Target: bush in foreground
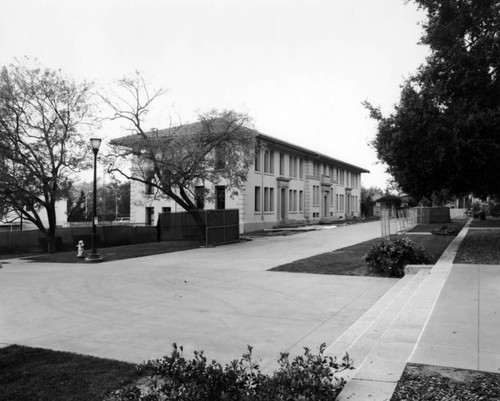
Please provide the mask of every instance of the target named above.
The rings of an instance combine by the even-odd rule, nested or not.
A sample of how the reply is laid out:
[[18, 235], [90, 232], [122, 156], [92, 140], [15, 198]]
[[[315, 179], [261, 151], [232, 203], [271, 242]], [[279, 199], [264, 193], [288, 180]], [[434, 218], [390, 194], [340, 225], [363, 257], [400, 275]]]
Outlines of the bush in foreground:
[[423, 247], [417, 248], [411, 239], [405, 237], [392, 241], [382, 241], [374, 245], [367, 254], [362, 257], [368, 266], [369, 271], [391, 277], [404, 277], [404, 267], [409, 264], [423, 264], [428, 263], [428, 258]]
[[209, 363], [202, 352], [195, 352], [192, 360], [184, 359], [183, 348], [174, 344], [172, 354], [159, 359], [146, 362], [138, 366], [140, 372], [149, 376], [144, 384], [131, 386], [117, 391], [107, 400], [178, 401], [227, 400], [242, 401], [305, 400], [330, 401], [335, 399], [345, 385], [345, 380], [335, 375], [347, 369], [353, 369], [347, 352], [340, 363], [334, 358], [324, 355], [325, 344], [320, 345], [319, 354], [314, 354], [306, 347], [303, 356], [299, 356], [290, 361], [288, 353], [282, 353], [279, 361], [279, 368], [270, 375], [262, 374], [259, 366], [252, 358], [252, 347], [248, 346], [248, 352], [244, 354], [240, 360], [236, 360], [224, 366], [213, 360]]

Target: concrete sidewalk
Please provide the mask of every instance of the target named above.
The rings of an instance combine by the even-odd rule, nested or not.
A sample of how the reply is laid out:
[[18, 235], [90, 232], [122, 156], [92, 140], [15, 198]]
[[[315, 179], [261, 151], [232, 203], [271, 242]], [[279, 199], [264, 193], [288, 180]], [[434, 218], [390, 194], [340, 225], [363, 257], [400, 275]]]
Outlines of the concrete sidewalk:
[[[418, 288], [410, 293], [406, 293], [408, 299], [398, 312], [388, 317], [386, 311], [370, 322], [371, 326], [376, 325], [378, 320], [383, 319], [387, 321], [375, 341], [371, 341], [369, 349], [339, 397], [339, 401], [389, 400], [408, 362], [493, 372], [500, 374], [500, 266], [486, 265], [467, 265], [453, 264], [456, 253], [468, 230], [467, 224], [432, 269], [419, 272], [414, 279], [407, 278], [418, 283]], [[369, 336], [374, 337], [368, 330], [364, 330]], [[365, 337], [360, 336], [360, 343]], [[365, 316], [372, 312], [368, 311]], [[420, 276], [421, 280], [416, 280]]]
[[192, 350], [204, 350], [207, 357], [226, 362], [241, 357], [248, 344], [254, 346], [254, 353], [264, 368], [271, 368], [281, 352], [302, 353], [303, 345], [315, 349], [323, 342], [330, 343], [347, 329], [399, 280], [383, 278], [315, 275], [272, 272], [266, 270], [277, 265], [362, 242], [380, 235], [380, 222], [372, 222], [288, 236], [261, 238], [249, 242], [97, 264], [46, 264], [10, 260], [0, 271], [0, 343], [34, 346], [138, 362], [170, 353], [173, 341], [183, 345], [189, 357]]
[[410, 361], [416, 363], [423, 363], [435, 365], [494, 372], [500, 374], [500, 265], [482, 265], [454, 264], [444, 287], [439, 297]]

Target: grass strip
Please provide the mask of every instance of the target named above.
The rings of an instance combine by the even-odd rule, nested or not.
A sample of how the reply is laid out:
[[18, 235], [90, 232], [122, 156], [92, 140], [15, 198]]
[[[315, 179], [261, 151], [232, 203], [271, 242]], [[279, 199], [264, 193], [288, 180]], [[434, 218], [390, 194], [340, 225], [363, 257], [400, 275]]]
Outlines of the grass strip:
[[[114, 247], [100, 248], [97, 251], [103, 258], [105, 262], [139, 257], [160, 254], [175, 252], [199, 248], [204, 243], [197, 241], [167, 241], [163, 242], [155, 242], [135, 244]], [[75, 257], [77, 253], [75, 248], [75, 251], [67, 252], [59, 252], [51, 254], [21, 255], [26, 259], [38, 262], [53, 263], [86, 263], [84, 259]], [[9, 255], [0, 256], [1, 261], [9, 258]], [[86, 249], [85, 253], [88, 254], [91, 249]]]
[[[362, 257], [376, 244], [383, 240], [379, 238], [360, 243], [352, 246], [302, 259], [270, 269], [272, 271], [320, 274], [340, 275], [363, 276], [376, 276], [377, 274], [369, 272], [365, 263]], [[415, 244], [418, 248], [423, 246], [432, 264], [436, 263], [444, 251], [455, 237], [449, 236], [423, 235], [394, 235], [389, 238], [395, 240], [404, 237], [409, 237]]]
[[498, 229], [478, 230], [470, 229], [461, 244], [458, 252], [453, 263], [480, 264], [500, 264], [500, 228]]
[[14, 345], [0, 349], [0, 399], [12, 401], [90, 401], [101, 400], [111, 392], [125, 385], [132, 383], [139, 377], [134, 364], [65, 352]]

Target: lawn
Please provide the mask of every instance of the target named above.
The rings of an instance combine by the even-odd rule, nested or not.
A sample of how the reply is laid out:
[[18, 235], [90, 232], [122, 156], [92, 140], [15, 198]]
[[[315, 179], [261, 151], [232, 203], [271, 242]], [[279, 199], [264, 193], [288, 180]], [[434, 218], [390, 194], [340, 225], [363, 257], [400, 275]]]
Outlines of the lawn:
[[[180, 251], [198, 248], [204, 244], [204, 242], [194, 241], [169, 241], [165, 242], [154, 242], [128, 245], [115, 247], [101, 248], [96, 251], [103, 257], [104, 261], [113, 261], [151, 255], [167, 253]], [[63, 263], [86, 263], [84, 259], [76, 258], [76, 250], [71, 252], [59, 252], [51, 254], [23, 255], [0, 255], [0, 260], [5, 260], [11, 258], [20, 256], [26, 259], [38, 262]], [[87, 249], [86, 254], [91, 250]]]
[[104, 399], [108, 394], [124, 385], [135, 382], [139, 377], [134, 364], [70, 353], [14, 345], [0, 349], [0, 399], [12, 401], [92, 401]]
[[470, 228], [464, 239], [455, 258], [454, 263], [481, 264], [500, 264], [500, 226], [498, 229], [476, 230]]
[[[270, 269], [273, 271], [320, 274], [342, 275], [365, 276], [374, 275], [374, 273], [370, 273], [365, 263], [362, 258], [371, 248], [374, 245], [382, 240], [381, 238], [371, 240], [348, 247], [302, 259]], [[415, 235], [395, 235], [391, 236], [391, 240], [401, 238], [407, 236], [415, 243], [416, 247], [424, 247], [431, 264], [435, 264], [447, 247], [455, 237], [451, 236], [442, 236], [421, 234]]]
[[500, 400], [500, 374], [461, 369], [415, 364], [408, 364], [392, 396], [391, 401], [403, 401], [407, 400], [418, 401], [466, 400], [468, 401], [479, 400]]

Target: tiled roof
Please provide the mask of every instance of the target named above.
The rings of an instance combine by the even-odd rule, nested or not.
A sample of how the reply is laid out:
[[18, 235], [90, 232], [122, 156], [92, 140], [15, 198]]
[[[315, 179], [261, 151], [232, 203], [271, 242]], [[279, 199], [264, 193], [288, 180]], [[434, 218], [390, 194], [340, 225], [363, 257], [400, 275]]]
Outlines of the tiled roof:
[[[259, 132], [253, 129], [248, 129], [256, 135], [257, 140], [264, 141], [273, 147], [273, 145], [289, 149], [298, 154], [312, 159], [316, 159], [321, 162], [325, 162], [334, 164], [337, 166], [348, 168], [356, 171], [360, 173], [369, 173], [369, 170], [363, 168], [340, 160], [321, 153], [310, 150], [305, 148], [285, 141]], [[145, 133], [148, 136], [152, 138], [158, 138], [167, 137], [176, 134], [188, 134], [196, 132], [202, 129], [202, 122], [196, 122], [185, 125], [158, 130], [152, 130]], [[117, 145], [127, 146], [132, 144], [132, 140], [137, 139], [137, 134], [113, 139], [110, 143]]]

